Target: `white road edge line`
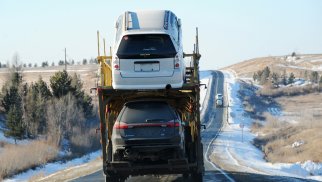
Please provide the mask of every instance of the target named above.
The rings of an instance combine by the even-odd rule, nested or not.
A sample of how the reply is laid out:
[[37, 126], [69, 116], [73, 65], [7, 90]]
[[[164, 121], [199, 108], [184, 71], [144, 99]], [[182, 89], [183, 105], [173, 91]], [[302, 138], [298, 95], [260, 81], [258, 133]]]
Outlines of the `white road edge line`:
[[[213, 162], [209, 161], [208, 156], [210, 145], [212, 145], [213, 141], [217, 138], [220, 132], [223, 125], [222, 125], [218, 132], [217, 132], [215, 136], [208, 145], [207, 148], [206, 153], [205, 151], [204, 157], [205, 157], [207, 162], [211, 164], [213, 167], [214, 168], [220, 172], [222, 174], [231, 182], [235, 182], [230, 176], [214, 164]], [[217, 84], [216, 83], [216, 88], [215, 90], [217, 94], [218, 84], [218, 75], [217, 71], [214, 71], [216, 75], [216, 79], [215, 77]], [[213, 119], [212, 119], [210, 123], [212, 123]]]

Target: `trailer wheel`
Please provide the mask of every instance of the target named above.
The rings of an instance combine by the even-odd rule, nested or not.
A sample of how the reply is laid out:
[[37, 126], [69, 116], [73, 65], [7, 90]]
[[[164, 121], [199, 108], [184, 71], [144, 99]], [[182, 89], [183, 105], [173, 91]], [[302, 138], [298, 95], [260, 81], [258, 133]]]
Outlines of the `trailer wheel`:
[[184, 173], [182, 174], [183, 180], [184, 181], [189, 181], [189, 173]]
[[125, 182], [126, 179], [127, 178], [116, 174], [108, 174], [110, 175], [106, 175], [105, 182]]
[[196, 172], [194, 172], [194, 174], [193, 172], [191, 176], [193, 181], [198, 182], [202, 182], [203, 181], [203, 177], [202, 173]]

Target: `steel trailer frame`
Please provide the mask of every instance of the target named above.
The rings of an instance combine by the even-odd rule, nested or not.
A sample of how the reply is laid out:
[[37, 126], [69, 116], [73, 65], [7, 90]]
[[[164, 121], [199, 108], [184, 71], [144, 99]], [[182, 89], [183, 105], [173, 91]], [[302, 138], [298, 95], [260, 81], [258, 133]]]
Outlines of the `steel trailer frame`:
[[[99, 106], [100, 128], [102, 150], [103, 166], [104, 175], [122, 175], [126, 176], [131, 175], [158, 174], [172, 174], [179, 173], [186, 174], [190, 173], [196, 175], [200, 182], [202, 179], [202, 175], [204, 171], [203, 158], [203, 149], [201, 141], [200, 128], [201, 129], [199, 104], [200, 96], [199, 63], [200, 58], [198, 42], [198, 29], [196, 29], [196, 42], [194, 46], [194, 50], [192, 54], [184, 54], [184, 57], [191, 57], [193, 66], [187, 68], [187, 81], [182, 88], [178, 89], [142, 90], [117, 90], [113, 89], [112, 84], [111, 56], [106, 56], [105, 49], [105, 39], [104, 42], [104, 56], [100, 56], [100, 50], [97, 58], [100, 65], [100, 84], [95, 89], [97, 90]], [[185, 159], [175, 160], [169, 160], [167, 164], [137, 164], [126, 162], [119, 162], [112, 161], [112, 145], [111, 141], [112, 129], [116, 118], [124, 103], [132, 100], [143, 99], [147, 98], [152, 99], [165, 99], [175, 108], [179, 111], [183, 120], [187, 122], [185, 129], [186, 131], [186, 150], [188, 153]], [[99, 50], [99, 32], [97, 32], [98, 42], [98, 50]]]

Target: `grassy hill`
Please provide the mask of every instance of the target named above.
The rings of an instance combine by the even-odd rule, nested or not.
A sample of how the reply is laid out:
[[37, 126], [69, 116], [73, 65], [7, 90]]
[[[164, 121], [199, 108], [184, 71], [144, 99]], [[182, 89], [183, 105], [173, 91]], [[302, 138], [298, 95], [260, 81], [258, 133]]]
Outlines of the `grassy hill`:
[[227, 70], [234, 70], [239, 77], [252, 77], [253, 73], [259, 70], [263, 70], [267, 66], [271, 68], [271, 70], [275, 70], [275, 72], [280, 72], [281, 74], [284, 70], [288, 73], [293, 72], [296, 77], [303, 77], [306, 70], [307, 71], [315, 71], [322, 72], [322, 54], [304, 54], [300, 55], [290, 56], [291, 55], [283, 56], [276, 56], [256, 58], [244, 61], [224, 68], [222, 69]]

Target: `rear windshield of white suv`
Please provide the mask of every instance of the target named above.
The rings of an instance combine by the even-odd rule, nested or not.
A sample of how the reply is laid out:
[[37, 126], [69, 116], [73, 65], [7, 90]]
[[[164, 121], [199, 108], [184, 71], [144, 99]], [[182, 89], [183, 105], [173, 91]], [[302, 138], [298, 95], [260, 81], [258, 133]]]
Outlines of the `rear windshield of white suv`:
[[120, 122], [129, 123], [153, 123], [168, 122], [175, 119], [175, 115], [174, 112], [168, 104], [164, 102], [132, 102], [134, 103], [130, 103], [126, 104], [125, 109], [120, 119]]
[[169, 36], [170, 35], [162, 34], [141, 34], [139, 35], [125, 35], [122, 39], [119, 47], [117, 52], [117, 56], [121, 59], [141, 59], [162, 58], [168, 58], [175, 57], [176, 53], [176, 51], [172, 42]]

